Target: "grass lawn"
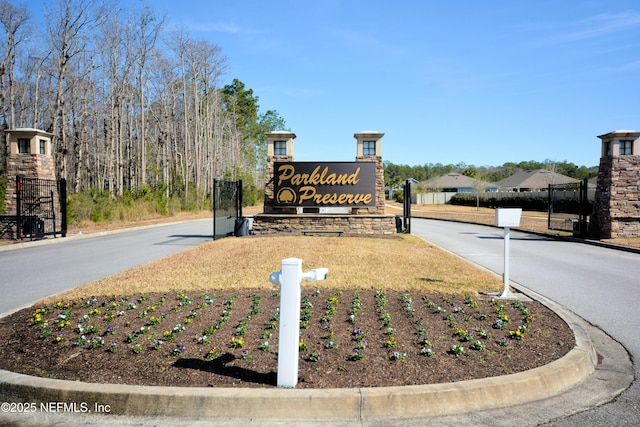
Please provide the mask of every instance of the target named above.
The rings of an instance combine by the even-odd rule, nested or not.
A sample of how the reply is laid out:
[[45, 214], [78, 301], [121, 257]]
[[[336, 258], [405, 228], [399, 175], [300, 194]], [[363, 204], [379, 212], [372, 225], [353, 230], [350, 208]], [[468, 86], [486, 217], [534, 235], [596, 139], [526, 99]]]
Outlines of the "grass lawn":
[[274, 287], [267, 278], [271, 272], [280, 270], [281, 259], [292, 257], [303, 259], [303, 270], [321, 267], [329, 268], [329, 276], [325, 282], [305, 285], [349, 289], [366, 289], [415, 290], [474, 295], [479, 292], [501, 290], [501, 279], [495, 275], [479, 268], [412, 235], [402, 235], [396, 238], [361, 238], [300, 236], [227, 238], [214, 241], [172, 256], [161, 259], [79, 287], [63, 295], [64, 299], [74, 299], [100, 295], [130, 295], [171, 290], [188, 292], [221, 289], [238, 289]]

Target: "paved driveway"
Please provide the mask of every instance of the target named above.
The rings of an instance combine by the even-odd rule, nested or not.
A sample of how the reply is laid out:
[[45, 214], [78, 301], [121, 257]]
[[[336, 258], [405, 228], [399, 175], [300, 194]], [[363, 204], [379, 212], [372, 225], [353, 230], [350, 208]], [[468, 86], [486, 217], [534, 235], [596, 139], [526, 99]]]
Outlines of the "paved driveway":
[[212, 240], [212, 219], [141, 228], [109, 233], [100, 236], [74, 237], [61, 238], [55, 241], [33, 242], [20, 249], [3, 248], [0, 252], [0, 314], [30, 305], [36, 300], [74, 288], [80, 285], [189, 248]]
[[[551, 299], [566, 307], [606, 332], [625, 346], [635, 360], [640, 360], [640, 312], [640, 254], [631, 253], [579, 243], [556, 240], [531, 234], [511, 231], [510, 248], [510, 279]], [[445, 249], [501, 275], [503, 271], [503, 230], [487, 226], [413, 218], [412, 223], [412, 233]], [[614, 402], [548, 425], [556, 426], [640, 426], [640, 386], [637, 381]], [[637, 364], [634, 367], [637, 379], [640, 372]]]

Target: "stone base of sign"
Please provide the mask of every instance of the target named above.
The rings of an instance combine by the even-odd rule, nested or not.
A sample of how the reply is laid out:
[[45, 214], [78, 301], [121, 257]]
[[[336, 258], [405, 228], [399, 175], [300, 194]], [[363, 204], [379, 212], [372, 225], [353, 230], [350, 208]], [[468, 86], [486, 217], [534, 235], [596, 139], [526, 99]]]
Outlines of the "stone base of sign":
[[342, 236], [390, 236], [396, 234], [395, 215], [359, 215], [347, 214], [343, 215], [337, 214], [258, 214], [253, 217], [252, 234], [257, 235], [271, 235], [284, 234], [307, 235]]

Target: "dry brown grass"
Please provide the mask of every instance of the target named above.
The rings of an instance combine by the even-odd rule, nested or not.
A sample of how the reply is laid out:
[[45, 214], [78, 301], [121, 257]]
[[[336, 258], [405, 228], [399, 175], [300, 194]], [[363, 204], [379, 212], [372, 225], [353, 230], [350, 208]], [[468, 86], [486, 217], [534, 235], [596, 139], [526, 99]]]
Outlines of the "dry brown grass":
[[[102, 295], [125, 295], [172, 291], [201, 291], [221, 289], [240, 289], [272, 287], [268, 280], [269, 273], [280, 269], [280, 261], [285, 258], [294, 257], [302, 259], [304, 270], [320, 267], [329, 267], [329, 278], [320, 285], [338, 289], [368, 289], [413, 290], [465, 294], [501, 290], [501, 280], [493, 274], [479, 268], [414, 236], [402, 235], [392, 239], [289, 236], [253, 238], [226, 238], [141, 266], [98, 281], [86, 284], [55, 298], [83, 298]], [[412, 216], [466, 221], [494, 225], [495, 209], [447, 205], [412, 205]], [[563, 233], [548, 229], [546, 212], [523, 212], [520, 229], [557, 234]], [[194, 214], [183, 214], [178, 217], [150, 219], [145, 224], [210, 217], [210, 211]], [[609, 239], [611, 243], [640, 247], [640, 239]], [[403, 209], [400, 204], [389, 203], [386, 213], [397, 214]], [[244, 216], [262, 213], [262, 206], [244, 208]], [[130, 224], [111, 223], [108, 228], [122, 228]], [[319, 286], [306, 281], [305, 286]], [[131, 225], [144, 225], [139, 222]]]
[[[411, 213], [413, 217], [417, 217], [463, 221], [493, 225], [495, 222], [495, 210], [491, 208], [478, 208], [465, 206], [449, 205], [412, 205]], [[545, 212], [538, 212], [524, 211], [522, 214], [521, 223], [519, 229], [545, 233], [561, 236], [569, 236], [573, 233], [548, 229], [548, 214]], [[602, 239], [603, 242], [624, 246], [640, 248], [640, 238], [618, 238], [614, 239]], [[389, 202], [386, 207], [387, 213], [396, 214], [402, 212], [402, 205], [394, 202]]]
[[[412, 205], [411, 211], [412, 217], [418, 217], [472, 222], [491, 225], [495, 225], [495, 209], [489, 208], [452, 205]], [[541, 232], [558, 235], [570, 235], [572, 233], [548, 229], [548, 222], [547, 213], [543, 212], [537, 212], [525, 211], [522, 213], [520, 229]], [[397, 214], [402, 211], [402, 205], [395, 203], [387, 203], [387, 213], [393, 213]]]
[[99, 222], [87, 221], [71, 224], [68, 230], [69, 235], [77, 234], [79, 232], [86, 234], [97, 232], [101, 232], [126, 228], [146, 226], [150, 225], [199, 219], [212, 218], [212, 211], [201, 211], [199, 212], [180, 212], [171, 216], [164, 216], [159, 214], [147, 215], [143, 219], [134, 221], [123, 221], [119, 220]]
[[329, 267], [329, 275], [326, 281], [317, 283], [305, 282], [305, 286], [317, 286], [341, 289], [364, 289], [419, 290], [426, 292], [441, 292], [473, 295], [480, 292], [501, 290], [501, 281], [496, 275], [480, 269], [447, 252], [441, 250], [415, 236], [403, 235], [397, 238], [360, 238], [300, 236], [227, 238], [211, 242], [181, 253], [143, 265], [95, 282], [83, 285], [57, 298], [72, 299], [103, 295], [127, 295], [169, 291], [183, 291], [187, 292], [221, 289], [239, 289], [273, 287], [268, 280], [270, 272], [279, 270], [281, 259], [292, 257], [303, 259], [303, 270], [321, 267]]
[[640, 238], [619, 238], [615, 239], [604, 239], [602, 240], [603, 242], [618, 245], [631, 247], [640, 248]]

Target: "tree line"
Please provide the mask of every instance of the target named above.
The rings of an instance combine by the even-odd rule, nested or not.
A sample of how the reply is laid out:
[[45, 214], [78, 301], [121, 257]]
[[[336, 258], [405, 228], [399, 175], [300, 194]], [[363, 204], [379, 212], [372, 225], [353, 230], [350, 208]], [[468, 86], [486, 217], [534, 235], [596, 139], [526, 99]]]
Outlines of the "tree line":
[[388, 161], [384, 161], [385, 182], [386, 186], [392, 187], [402, 183], [411, 178], [421, 181], [454, 172], [489, 182], [496, 182], [520, 172], [541, 169], [548, 170], [580, 180], [587, 179], [597, 176], [597, 166], [592, 167], [578, 166], [568, 161], [556, 162], [546, 160], [542, 162], [536, 161], [507, 162], [500, 166], [475, 166], [462, 163], [444, 165], [440, 163], [431, 163], [414, 166], [394, 164]]
[[[206, 207], [214, 179], [242, 179], [247, 185], [261, 187], [266, 157], [266, 132], [285, 128], [285, 120], [275, 111], [260, 112], [257, 96], [238, 79], [223, 86], [223, 78], [230, 64], [220, 47], [207, 41], [194, 39], [184, 29], [171, 29], [164, 18], [142, 3], [94, 0], [57, 0], [44, 3], [45, 24], [35, 21], [25, 6], [5, 0], [0, 0], [0, 123], [2, 131], [24, 127], [37, 128], [53, 133], [53, 152], [57, 176], [66, 179], [71, 193], [86, 190], [105, 192], [113, 197], [156, 191], [167, 197], [178, 197], [198, 208]], [[0, 175], [5, 175], [6, 146], [0, 143]]]

